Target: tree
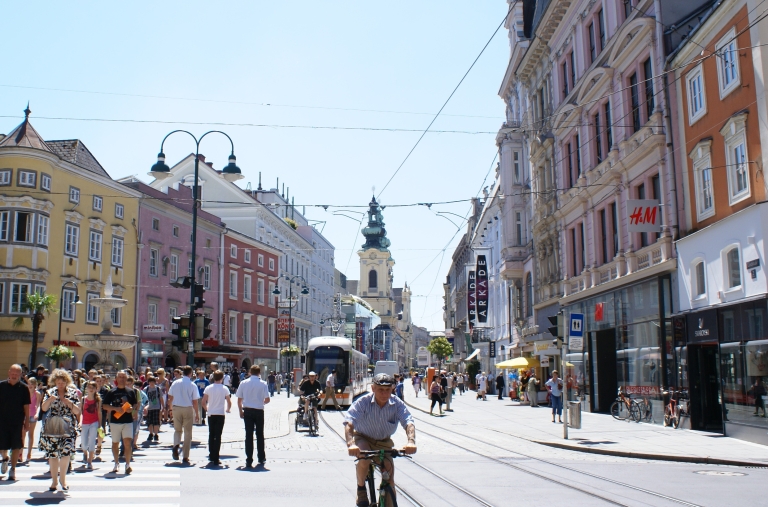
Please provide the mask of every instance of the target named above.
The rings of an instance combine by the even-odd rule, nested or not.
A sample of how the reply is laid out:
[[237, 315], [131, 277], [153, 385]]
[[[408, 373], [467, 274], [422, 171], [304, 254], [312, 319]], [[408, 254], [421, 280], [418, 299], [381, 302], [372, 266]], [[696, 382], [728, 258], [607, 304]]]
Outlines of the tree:
[[446, 337], [441, 336], [433, 339], [426, 347], [429, 352], [438, 358], [438, 369], [440, 369], [443, 360], [447, 357], [453, 355], [453, 347], [448, 341]]
[[[29, 317], [32, 322], [32, 345], [29, 368], [31, 372], [34, 369], [36, 358], [39, 339], [39, 330], [42, 322], [48, 314], [58, 312], [56, 305], [56, 299], [54, 295], [33, 293], [27, 295], [26, 301], [22, 306], [22, 311], [29, 312]], [[25, 316], [19, 316], [13, 322], [13, 327], [19, 327], [23, 325]]]

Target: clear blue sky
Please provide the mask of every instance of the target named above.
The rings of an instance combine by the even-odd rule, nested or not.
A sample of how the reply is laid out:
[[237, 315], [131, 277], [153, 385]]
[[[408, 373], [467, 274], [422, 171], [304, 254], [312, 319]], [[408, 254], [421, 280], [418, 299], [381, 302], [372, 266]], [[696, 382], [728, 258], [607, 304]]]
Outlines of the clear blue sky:
[[[215, 122], [283, 125], [425, 129], [503, 18], [508, 5], [503, 0], [423, 1], [163, 2], [17, 3], [5, 6], [0, 24], [5, 45], [0, 82], [0, 131], [8, 133], [20, 122], [27, 99], [31, 104], [33, 124], [45, 139], [81, 138], [114, 179], [135, 173], [146, 179], [164, 134], [178, 127], [197, 133], [219, 127], [233, 138], [239, 166], [255, 188], [261, 171], [264, 185], [271, 188], [278, 177], [287, 184], [298, 205], [306, 205], [309, 219], [326, 220], [324, 235], [336, 246], [336, 266], [351, 279], [359, 278], [356, 252], [363, 242], [356, 222], [310, 204], [367, 205], [374, 185], [379, 193], [421, 133], [210, 125]], [[385, 209], [384, 216], [394, 258], [396, 287], [406, 281], [414, 287], [413, 321], [432, 330], [442, 328], [442, 286], [458, 234], [442, 259], [437, 255], [457, 230], [448, 220], [435, 216], [436, 209], [466, 215], [468, 204]], [[381, 197], [385, 205], [465, 199], [475, 196], [495, 156], [494, 134], [428, 134]], [[497, 93], [508, 59], [507, 31], [501, 29], [432, 129], [495, 132], [503, 120], [503, 104]], [[225, 165], [229, 147], [219, 138], [205, 140], [202, 151], [217, 169]], [[179, 137], [165, 145], [170, 164], [193, 150], [190, 141]], [[198, 125], [52, 120], [41, 117], [202, 122]]]

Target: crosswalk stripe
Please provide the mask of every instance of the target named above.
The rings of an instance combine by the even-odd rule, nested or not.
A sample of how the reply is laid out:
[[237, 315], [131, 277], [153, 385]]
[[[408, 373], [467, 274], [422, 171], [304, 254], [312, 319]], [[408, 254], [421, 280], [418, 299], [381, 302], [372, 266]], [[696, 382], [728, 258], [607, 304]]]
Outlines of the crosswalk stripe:
[[[127, 479], [121, 480], [121, 484], [133, 487], [180, 487], [180, 481], [171, 481], [157, 480], [153, 481], [145, 480], [139, 480], [135, 481]], [[107, 480], [80, 480], [77, 478], [69, 478], [68, 483], [72, 486], [78, 488], [88, 486], [92, 486], [113, 487], [113, 481]], [[21, 483], [17, 482], [16, 483], [4, 485], [3, 490], [10, 488], [19, 487], [29, 489], [30, 485], [25, 482]], [[48, 481], [41, 481], [41, 486], [48, 485]]]
[[[121, 497], [126, 498], [173, 498], [180, 497], [180, 491], [116, 491], [107, 489], [99, 491], [82, 491], [72, 490], [65, 492], [60, 491], [56, 492], [45, 491], [43, 492], [35, 492], [35, 498], [44, 498], [48, 499], [61, 498], [105, 498], [110, 500]], [[27, 491], [3, 491], [1, 499], [28, 499], [32, 495]], [[117, 507], [113, 504], [109, 503], [109, 507]], [[147, 507], [143, 503], [141, 507]], [[68, 503], [66, 507], [70, 507]]]

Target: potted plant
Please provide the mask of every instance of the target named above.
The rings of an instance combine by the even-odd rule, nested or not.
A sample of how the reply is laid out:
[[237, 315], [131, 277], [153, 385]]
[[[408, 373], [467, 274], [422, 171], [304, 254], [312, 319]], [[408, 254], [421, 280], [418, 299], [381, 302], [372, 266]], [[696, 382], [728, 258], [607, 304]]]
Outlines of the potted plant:
[[74, 355], [73, 351], [69, 348], [65, 346], [61, 345], [55, 345], [49, 349], [45, 356], [50, 359], [57, 362], [57, 363], [71, 359]]
[[299, 354], [300, 353], [300, 349], [295, 345], [291, 345], [288, 347], [284, 347], [286, 348], [281, 349], [281, 355], [289, 357], [290, 356], [295, 356]]

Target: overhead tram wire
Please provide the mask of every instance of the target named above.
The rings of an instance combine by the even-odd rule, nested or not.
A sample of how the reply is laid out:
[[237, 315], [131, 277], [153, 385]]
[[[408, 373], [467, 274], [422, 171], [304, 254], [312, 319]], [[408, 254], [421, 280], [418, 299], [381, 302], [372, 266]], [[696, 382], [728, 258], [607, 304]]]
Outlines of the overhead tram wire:
[[465, 73], [428, 125], [424, 130], [414, 145], [381, 190], [377, 196], [378, 199], [383, 193], [402, 168], [430, 129], [461, 85], [503, 25], [508, 18], [518, 0], [514, 0], [501, 22], [495, 30]]

